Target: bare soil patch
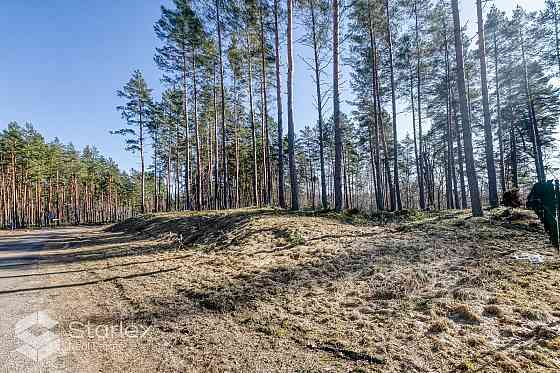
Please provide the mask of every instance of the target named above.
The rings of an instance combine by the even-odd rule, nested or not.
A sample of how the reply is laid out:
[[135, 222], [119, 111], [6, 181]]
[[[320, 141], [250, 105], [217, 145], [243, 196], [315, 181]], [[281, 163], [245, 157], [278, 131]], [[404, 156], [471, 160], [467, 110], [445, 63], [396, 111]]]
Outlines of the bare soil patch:
[[[66, 291], [73, 300], [59, 303], [65, 307], [61, 332], [68, 331], [70, 322], [77, 319], [97, 325], [139, 325], [150, 328], [150, 334], [140, 339], [123, 338], [109, 343], [92, 342], [92, 353], [101, 360], [101, 371], [238, 371], [242, 372], [297, 371], [451, 372], [456, 371], [512, 372], [547, 371], [552, 372], [560, 370], [560, 292], [560, 263], [534, 215], [524, 210], [495, 210], [484, 218], [470, 218], [464, 211], [426, 214], [382, 215], [371, 218], [355, 215], [289, 213], [266, 209], [203, 213], [172, 213], [147, 216], [112, 227], [113, 233], [101, 233], [75, 245], [64, 257], [67, 276], [75, 284]], [[542, 255], [544, 262], [539, 264], [516, 260], [513, 255], [523, 252]]]

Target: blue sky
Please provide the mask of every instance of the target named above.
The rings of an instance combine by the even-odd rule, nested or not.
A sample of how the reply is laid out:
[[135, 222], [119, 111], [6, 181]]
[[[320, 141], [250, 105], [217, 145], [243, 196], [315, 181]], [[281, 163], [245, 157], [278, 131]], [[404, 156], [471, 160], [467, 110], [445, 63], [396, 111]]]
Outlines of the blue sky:
[[[115, 93], [127, 80], [134, 69], [142, 70], [150, 86], [159, 87], [160, 74], [153, 62], [154, 48], [159, 44], [153, 32], [153, 24], [159, 18], [160, 4], [167, 4], [168, 0], [98, 0], [89, 2], [70, 0], [21, 0], [3, 2], [0, 14], [0, 35], [3, 53], [0, 59], [0, 131], [11, 121], [30, 122], [50, 141], [57, 136], [64, 142], [72, 142], [80, 148], [88, 144], [96, 145], [102, 153], [115, 159], [124, 170], [138, 165], [137, 156], [124, 152], [122, 138], [108, 134], [110, 130], [122, 127], [123, 123], [115, 108], [120, 103]], [[313, 83], [306, 65], [296, 57], [309, 54], [302, 46], [296, 46], [295, 101], [295, 122], [298, 129], [315, 122], [316, 114], [313, 104]], [[509, 10], [519, 3], [527, 9], [541, 8], [544, 0], [495, 0], [498, 7]], [[476, 13], [474, 0], [462, 1], [463, 22], [470, 19], [469, 26], [474, 24]], [[410, 130], [410, 117], [402, 113], [398, 118], [401, 135]], [[342, 90], [344, 99], [351, 99], [347, 83]]]
[[136, 68], [143, 70], [149, 82], [156, 85], [159, 75], [152, 61], [153, 50], [156, 42], [152, 27], [159, 14], [159, 3], [155, 1], [129, 1], [99, 0], [88, 2], [64, 0], [23, 0], [4, 2], [0, 14], [0, 32], [2, 36], [3, 55], [0, 62], [0, 129], [5, 127], [9, 121], [30, 122], [49, 139], [57, 136], [64, 142], [71, 142], [80, 147], [93, 143], [105, 154], [115, 159], [126, 169], [136, 165], [135, 156], [123, 152], [122, 139], [109, 134], [109, 130], [123, 125], [115, 108], [118, 103], [115, 92], [128, 78], [132, 70]]

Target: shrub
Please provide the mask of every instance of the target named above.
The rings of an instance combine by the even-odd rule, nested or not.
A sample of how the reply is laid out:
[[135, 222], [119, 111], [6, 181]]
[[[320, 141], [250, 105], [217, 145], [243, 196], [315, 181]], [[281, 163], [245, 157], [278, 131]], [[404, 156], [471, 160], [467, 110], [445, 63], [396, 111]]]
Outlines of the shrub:
[[503, 206], [507, 207], [518, 208], [522, 206], [521, 198], [518, 189], [513, 189], [506, 191], [503, 196], [502, 203]]

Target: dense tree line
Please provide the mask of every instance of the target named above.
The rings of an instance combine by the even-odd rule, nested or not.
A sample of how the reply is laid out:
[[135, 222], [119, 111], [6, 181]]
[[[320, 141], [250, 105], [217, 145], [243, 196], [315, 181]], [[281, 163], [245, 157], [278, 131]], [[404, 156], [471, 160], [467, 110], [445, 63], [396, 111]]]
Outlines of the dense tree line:
[[[459, 13], [458, 0], [362, 0], [347, 2], [320, 0], [227, 0], [202, 1], [174, 0], [171, 8], [163, 7], [154, 29], [161, 43], [155, 52], [155, 60], [162, 72], [163, 95], [156, 98], [138, 70], [118, 93], [124, 104], [118, 108], [128, 126], [115, 132], [127, 136], [127, 149], [140, 155], [138, 210], [143, 211], [223, 209], [247, 206], [272, 205], [297, 209], [301, 207], [374, 210], [472, 208], [475, 215], [482, 215], [482, 205], [497, 206], [503, 193], [509, 189], [523, 188], [551, 174], [556, 156], [554, 136], [560, 113], [559, 93], [554, 80], [560, 76], [559, 18], [557, 1], [548, 0], [543, 11], [529, 13], [518, 7], [510, 16], [480, 0], [469, 0], [477, 11], [477, 34], [469, 35]], [[295, 68], [310, 70], [315, 95], [307, 100], [316, 108], [316, 123], [295, 123], [293, 76]], [[352, 110], [343, 113], [341, 90], [348, 77], [352, 94]], [[412, 131], [402, 134], [400, 111], [407, 111], [412, 119]], [[311, 58], [297, 58], [304, 47]], [[294, 23], [302, 37], [294, 38]]]
[[79, 152], [72, 144], [64, 145], [57, 139], [49, 143], [29, 124], [21, 126], [12, 121], [0, 135], [0, 227], [7, 228], [36, 227], [65, 224], [94, 224], [118, 221], [138, 213], [136, 197], [137, 177], [120, 172], [115, 162], [102, 156], [94, 147], [87, 147]]

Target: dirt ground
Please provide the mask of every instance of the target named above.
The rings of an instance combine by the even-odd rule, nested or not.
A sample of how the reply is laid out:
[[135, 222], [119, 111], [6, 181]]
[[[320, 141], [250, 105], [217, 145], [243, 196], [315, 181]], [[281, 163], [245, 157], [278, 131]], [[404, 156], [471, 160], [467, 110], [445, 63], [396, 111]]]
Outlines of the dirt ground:
[[[56, 306], [61, 319], [57, 331], [67, 338], [77, 338], [72, 324], [77, 320], [98, 330], [93, 335], [80, 335], [77, 347], [87, 350], [98, 371], [153, 372], [199, 371], [260, 372], [281, 371], [292, 372], [345, 371], [362, 372], [556, 372], [560, 370], [560, 261], [533, 214], [522, 210], [495, 210], [484, 218], [471, 218], [464, 212], [389, 214], [368, 218], [358, 215], [290, 213], [264, 209], [206, 213], [175, 213], [147, 216], [112, 227], [109, 232], [99, 230], [91, 232], [42, 260], [59, 265], [63, 273], [49, 275], [50, 281], [65, 287], [64, 299], [58, 298]], [[114, 328], [133, 327], [147, 332], [141, 336], [99, 334], [109, 326]], [[525, 253], [541, 255], [542, 264], [516, 258]], [[75, 366], [85, 372], [89, 362], [76, 359]]]

